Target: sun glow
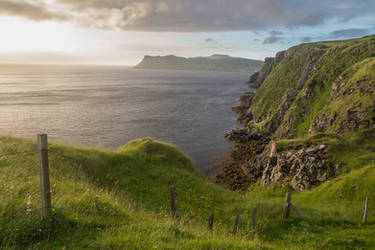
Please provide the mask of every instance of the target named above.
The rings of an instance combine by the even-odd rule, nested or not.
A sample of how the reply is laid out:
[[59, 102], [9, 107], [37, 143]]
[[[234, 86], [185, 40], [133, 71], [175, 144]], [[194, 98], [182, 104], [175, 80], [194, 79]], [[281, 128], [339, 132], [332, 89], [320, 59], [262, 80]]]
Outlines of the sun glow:
[[20, 18], [14, 17], [8, 17], [0, 16], [0, 28], [1, 32], [0, 47], [0, 51], [8, 53], [17, 52], [30, 52], [41, 51], [64, 52], [75, 50], [76, 46], [71, 26], [67, 24], [63, 24], [49, 21], [39, 22], [35, 22]]

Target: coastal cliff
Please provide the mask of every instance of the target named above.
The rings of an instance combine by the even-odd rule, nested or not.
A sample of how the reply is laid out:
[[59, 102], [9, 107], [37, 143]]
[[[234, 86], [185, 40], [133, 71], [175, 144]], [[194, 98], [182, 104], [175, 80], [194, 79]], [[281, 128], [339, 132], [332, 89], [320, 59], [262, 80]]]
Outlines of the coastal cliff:
[[264, 61], [243, 58], [233, 57], [226, 55], [214, 55], [207, 57], [193, 57], [189, 58], [179, 57], [173, 55], [165, 56], [152, 56], [146, 55], [143, 59], [135, 68], [142, 69], [155, 69], [178, 70], [190, 70], [213, 71], [243, 72], [248, 72], [252, 73], [259, 70]]
[[[240, 105], [231, 109], [238, 115], [238, 121], [244, 125], [244, 129], [229, 132], [226, 137], [235, 143], [230, 157], [224, 161], [223, 169], [216, 177], [216, 182], [224, 185], [233, 190], [247, 190], [251, 184], [258, 182], [265, 183], [277, 183], [298, 190], [304, 190], [337, 176], [354, 168], [360, 168], [370, 161], [374, 151], [375, 122], [375, 35], [357, 39], [302, 44], [276, 54], [276, 58], [267, 58], [262, 68], [250, 77], [250, 86], [257, 88], [256, 93], [246, 92], [240, 99]], [[348, 159], [344, 154], [350, 154], [354, 159]]]

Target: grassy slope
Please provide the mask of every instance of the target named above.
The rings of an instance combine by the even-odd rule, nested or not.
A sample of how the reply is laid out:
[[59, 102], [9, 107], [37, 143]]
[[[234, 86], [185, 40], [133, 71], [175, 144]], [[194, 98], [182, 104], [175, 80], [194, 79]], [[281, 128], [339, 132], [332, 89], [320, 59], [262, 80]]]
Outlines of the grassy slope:
[[[299, 95], [284, 119], [284, 123], [281, 125], [280, 130], [284, 130], [283, 126], [288, 119], [293, 120], [291, 133], [301, 136], [305, 136], [307, 133], [312, 120], [317, 113], [330, 105], [330, 94], [333, 82], [342, 74], [346, 72], [356, 64], [367, 60], [370, 58], [375, 56], [375, 36], [370, 36], [364, 38], [338, 42], [335, 42], [333, 47], [332, 47], [324, 54], [320, 60], [321, 65], [319, 69], [306, 83], [304, 89], [309, 88], [313, 91], [311, 97], [306, 99]], [[340, 121], [345, 113], [339, 113], [335, 121]], [[370, 75], [371, 70], [362, 73], [362, 75]], [[353, 99], [358, 96], [353, 95], [350, 99]], [[364, 107], [368, 106], [368, 104], [364, 102]], [[363, 99], [355, 99], [357, 102]]]
[[[323, 56], [318, 60], [317, 69], [310, 78], [306, 81], [302, 90], [285, 115], [281, 125], [275, 134], [278, 138], [282, 138], [286, 136], [295, 138], [307, 135], [311, 123], [316, 114], [320, 112], [329, 114], [336, 112], [337, 116], [331, 129], [324, 132], [331, 132], [339, 125], [337, 125], [345, 116], [347, 110], [362, 102], [364, 105], [360, 107], [363, 109], [370, 106], [374, 96], [369, 95], [364, 97], [358, 93], [351, 95], [345, 100], [338, 101], [335, 103], [330, 103], [330, 94], [333, 82], [342, 74], [348, 82], [345, 87], [349, 87], [359, 79], [365, 77], [369, 77], [368, 82], [373, 80], [373, 71], [374, 67], [373, 60], [375, 56], [375, 35], [362, 38], [342, 41], [322, 42], [304, 44], [290, 48], [284, 58], [274, 69], [262, 84], [255, 94], [250, 110], [257, 122], [257, 126], [261, 128], [263, 123], [269, 120], [276, 111], [286, 90], [295, 87], [305, 66], [311, 61], [311, 57], [318, 53], [324, 52]], [[303, 93], [308, 89], [312, 92], [310, 95], [304, 97]], [[349, 104], [353, 104], [344, 108], [342, 103]]]
[[[52, 197], [54, 220], [50, 226], [40, 220], [38, 162], [35, 141], [5, 137], [0, 138], [0, 161], [0, 248], [71, 249], [138, 249], [167, 248], [206, 249], [211, 248], [230, 249], [263, 248], [268, 249], [337, 248], [370, 247], [375, 245], [375, 239], [371, 236], [375, 231], [375, 210], [370, 209], [368, 226], [361, 225], [362, 201], [365, 195], [370, 196], [370, 208], [374, 205], [375, 195], [367, 190], [374, 190], [375, 176], [375, 163], [351, 172], [313, 190], [293, 195], [293, 201], [306, 219], [300, 220], [293, 214], [282, 230], [280, 224], [285, 189], [276, 186], [264, 190], [260, 185], [253, 186], [253, 190], [245, 195], [229, 192], [207, 181], [195, 171], [191, 161], [173, 147], [147, 138], [133, 141], [115, 151], [103, 151], [50, 144], [50, 162]], [[177, 184], [181, 218], [178, 224], [169, 219], [169, 184]], [[254, 241], [250, 236], [250, 211], [255, 204], [258, 208], [258, 235]], [[234, 218], [237, 213], [242, 213], [239, 235], [235, 237], [230, 234]], [[215, 215], [215, 229], [213, 235], [207, 232], [207, 217], [213, 210]], [[15, 156], [11, 154], [33, 150], [33, 153]]]
[[289, 49], [284, 58], [271, 72], [256, 92], [250, 110], [257, 120], [265, 120], [270, 114], [274, 114], [276, 112], [277, 108], [280, 103], [285, 90], [289, 88], [295, 87], [305, 66], [308, 62], [310, 57], [321, 50], [325, 50], [327, 46], [315, 46], [312, 44], [305, 44]]
[[[374, 104], [375, 96], [375, 89], [371, 92], [365, 93], [362, 91], [360, 89], [357, 85], [364, 85], [363, 83], [371, 84], [375, 84], [375, 57], [372, 57], [355, 64], [347, 70], [342, 73], [343, 77], [346, 81], [346, 84], [340, 91], [341, 96], [335, 100], [330, 102], [319, 112], [332, 115], [334, 114], [337, 116], [331, 128], [326, 131], [330, 132], [334, 132], [338, 127], [340, 121], [345, 118], [349, 110], [355, 110], [361, 112], [364, 120], [371, 120], [370, 115], [373, 115], [370, 110], [365, 112], [364, 109], [365, 107], [369, 107]], [[351, 91], [350, 95], [342, 94], [346, 91]], [[368, 129], [374, 124], [369, 124]]]

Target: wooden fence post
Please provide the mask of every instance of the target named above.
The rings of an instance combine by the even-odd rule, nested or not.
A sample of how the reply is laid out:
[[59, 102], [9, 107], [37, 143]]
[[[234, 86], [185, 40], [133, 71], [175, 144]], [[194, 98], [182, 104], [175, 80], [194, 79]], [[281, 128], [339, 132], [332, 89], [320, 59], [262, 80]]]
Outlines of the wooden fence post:
[[208, 221], [208, 227], [209, 231], [211, 231], [212, 233], [213, 229], [214, 218], [214, 214], [210, 214]]
[[41, 196], [42, 206], [41, 210], [43, 219], [48, 221], [50, 220], [52, 216], [51, 205], [51, 198], [50, 185], [49, 174], [48, 151], [48, 142], [47, 135], [45, 134], [38, 134], [37, 136], [38, 150], [39, 161], [40, 175], [40, 184]]
[[365, 207], [363, 219], [363, 223], [365, 224], [367, 223], [368, 209], [368, 200], [369, 202], [368, 197], [366, 197], [365, 202]]
[[291, 201], [291, 193], [289, 190], [286, 194], [286, 202], [284, 211], [281, 224], [282, 226], [283, 224], [285, 220], [285, 219], [289, 218], [290, 213]]
[[235, 234], [237, 233], [240, 219], [240, 214], [237, 214], [235, 221], [235, 223], [233, 229], [233, 235], [237, 235]]
[[256, 215], [257, 209], [258, 208], [254, 207], [252, 215], [252, 235], [254, 239], [256, 232]]
[[170, 188], [171, 202], [171, 206], [172, 218], [177, 219], [178, 217], [178, 203], [177, 190], [175, 185], [171, 185]]

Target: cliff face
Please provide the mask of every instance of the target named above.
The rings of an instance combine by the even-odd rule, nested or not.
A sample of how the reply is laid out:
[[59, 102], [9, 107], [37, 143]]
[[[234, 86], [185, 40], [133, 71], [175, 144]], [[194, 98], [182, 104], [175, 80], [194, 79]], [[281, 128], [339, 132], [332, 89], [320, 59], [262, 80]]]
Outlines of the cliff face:
[[[340, 164], [332, 160], [324, 140], [317, 143], [309, 143], [276, 151], [278, 142], [287, 139], [301, 140], [303, 138], [316, 138], [311, 136], [319, 136], [323, 133], [338, 136], [344, 138], [364, 134], [375, 135], [375, 35], [362, 38], [344, 41], [322, 42], [299, 45], [277, 54], [275, 58], [268, 58], [259, 72], [252, 75], [249, 81], [252, 87], [258, 88], [255, 94], [247, 93], [240, 98], [240, 105], [231, 109], [238, 114], [238, 119], [246, 128], [240, 132], [232, 131], [226, 136], [237, 144], [251, 143], [254, 133], [264, 138], [269, 138], [270, 143], [261, 142], [263, 150], [244, 161], [233, 159], [231, 165], [239, 165], [241, 170], [246, 169], [246, 173], [253, 183], [260, 180], [264, 183], [279, 182], [288, 185], [295, 189], [302, 190], [336, 175], [340, 172], [337, 168]], [[249, 154], [249, 150], [241, 151], [238, 146], [232, 149], [234, 155], [243, 154]], [[224, 166], [225, 171], [229, 166]]]
[[157, 69], [180, 70], [195, 70], [218, 71], [243, 72], [254, 72], [260, 69], [263, 63], [262, 61], [243, 58], [238, 58], [232, 57], [225, 55], [214, 55], [207, 57], [197, 57], [187, 58], [170, 55], [168, 56], [145, 56], [143, 60], [139, 64], [135, 66], [135, 68], [144, 69]]
[[257, 88], [260, 86], [270, 73], [276, 66], [284, 57], [286, 51], [282, 51], [277, 53], [275, 58], [270, 57], [266, 58], [262, 67], [259, 71], [250, 76], [250, 78], [248, 82], [250, 85], [250, 87]]

